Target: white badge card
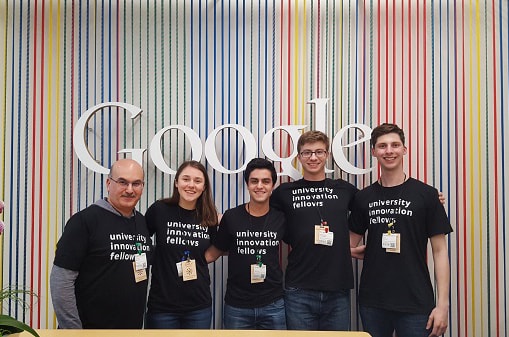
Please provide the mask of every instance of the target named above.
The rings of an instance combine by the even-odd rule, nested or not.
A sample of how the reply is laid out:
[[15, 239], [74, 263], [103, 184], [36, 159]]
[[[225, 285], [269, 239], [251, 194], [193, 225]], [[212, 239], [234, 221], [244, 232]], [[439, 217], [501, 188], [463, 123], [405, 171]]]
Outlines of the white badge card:
[[136, 270], [139, 270], [147, 268], [147, 260], [146, 253], [141, 253], [143, 254], [137, 254], [135, 257], [135, 262]]
[[395, 253], [400, 253], [400, 233], [383, 233], [382, 238], [382, 248], [386, 248], [386, 252]]
[[179, 263], [176, 263], [177, 272], [179, 277], [182, 277], [183, 276], [182, 267], [182, 262], [177, 262]]
[[259, 283], [264, 282], [264, 281], [266, 277], [266, 266], [267, 265], [263, 264], [261, 266], [258, 264], [252, 264], [251, 267], [251, 283]]
[[183, 280], [186, 281], [193, 280], [197, 279], [197, 276], [196, 263], [194, 259], [189, 259], [182, 262], [182, 266]]
[[135, 280], [136, 283], [146, 280], [147, 280], [147, 278], [146, 269], [137, 269], [136, 262], [133, 261], [133, 268]]
[[315, 239], [314, 243], [316, 244], [328, 246], [332, 246], [333, 245], [334, 233], [329, 230], [329, 226], [327, 226], [315, 225]]

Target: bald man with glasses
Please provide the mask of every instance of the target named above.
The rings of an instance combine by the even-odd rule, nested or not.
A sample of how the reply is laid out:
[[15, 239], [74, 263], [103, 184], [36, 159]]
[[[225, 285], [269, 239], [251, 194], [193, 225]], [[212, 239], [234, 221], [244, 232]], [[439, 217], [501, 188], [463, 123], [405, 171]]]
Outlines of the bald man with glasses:
[[144, 171], [136, 161], [129, 159], [120, 159], [112, 165], [106, 183], [108, 197], [99, 200], [92, 205], [76, 213], [68, 220], [57, 246], [50, 281], [52, 299], [59, 326], [65, 329], [142, 329], [148, 282], [147, 278], [148, 262], [152, 244], [144, 217], [135, 208], [142, 194], [144, 185]]

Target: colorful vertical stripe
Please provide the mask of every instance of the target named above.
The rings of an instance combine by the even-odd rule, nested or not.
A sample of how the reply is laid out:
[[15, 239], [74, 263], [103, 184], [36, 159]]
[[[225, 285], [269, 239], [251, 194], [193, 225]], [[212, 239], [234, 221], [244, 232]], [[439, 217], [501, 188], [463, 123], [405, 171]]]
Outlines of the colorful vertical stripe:
[[[204, 142], [214, 129], [228, 123], [243, 125], [254, 135], [261, 156], [261, 140], [269, 129], [290, 124], [315, 127], [314, 108], [306, 103], [315, 98], [328, 98], [327, 131], [332, 138], [346, 124], [359, 123], [373, 126], [385, 121], [398, 123], [406, 130], [409, 153], [405, 165], [408, 173], [440, 189], [447, 195], [447, 210], [455, 231], [448, 237], [451, 263], [451, 298], [449, 336], [507, 336], [508, 296], [507, 242], [509, 237], [504, 224], [509, 223], [506, 173], [509, 84], [509, 3], [504, 0], [473, 1], [373, 0], [363, 2], [326, 0], [196, 1], [179, 0], [160, 2], [131, 1], [8, 0], [0, 2], [0, 197], [7, 204], [3, 219], [8, 227], [2, 238], [2, 284], [25, 285], [41, 296], [26, 313], [13, 303], [3, 303], [5, 311], [39, 328], [54, 328], [56, 324], [49, 294], [49, 275], [56, 243], [69, 216], [104, 195], [104, 177], [83, 167], [74, 153], [72, 136], [77, 119], [89, 108], [102, 102], [121, 101], [141, 107], [143, 114], [131, 121], [121, 109], [105, 109], [91, 118], [86, 136], [91, 155], [105, 166], [121, 156], [117, 152], [125, 148], [148, 148], [153, 135], [166, 126], [179, 124], [191, 127]], [[209, 167], [217, 207], [221, 212], [246, 200], [241, 174], [222, 174]], [[223, 130], [216, 139], [216, 152], [225, 169], [234, 170], [245, 162], [244, 139], [233, 130]], [[139, 210], [143, 211], [156, 199], [170, 194], [172, 178], [155, 168], [146, 151], [144, 164], [148, 179]], [[162, 138], [165, 162], [173, 169], [192, 155], [188, 140], [179, 132], [170, 129]], [[227, 270], [224, 261], [210, 267], [213, 274], [215, 327], [221, 327], [221, 309]], [[349, 162], [360, 167], [374, 165], [365, 148], [347, 150]], [[283, 131], [274, 135], [274, 151], [285, 157], [291, 153], [292, 142]], [[342, 177], [362, 187], [376, 179], [377, 175], [350, 176], [336, 166], [332, 177]], [[344, 142], [356, 140], [360, 135], [352, 132]], [[352, 327], [360, 327], [354, 314]]]

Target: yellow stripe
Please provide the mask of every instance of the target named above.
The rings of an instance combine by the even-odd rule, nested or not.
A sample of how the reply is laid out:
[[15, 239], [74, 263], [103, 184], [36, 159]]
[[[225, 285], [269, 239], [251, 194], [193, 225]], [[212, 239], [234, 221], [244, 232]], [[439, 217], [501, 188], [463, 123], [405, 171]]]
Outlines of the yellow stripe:
[[[299, 90], [298, 105], [298, 110], [296, 111], [300, 117], [301, 124], [305, 124], [306, 118], [306, 99], [307, 91], [306, 89], [309, 82], [309, 76], [311, 76], [312, 68], [310, 72], [309, 66], [309, 53], [307, 52], [309, 44], [308, 28], [307, 7], [307, 1], [305, 0], [303, 2], [303, 22], [302, 29], [301, 33], [303, 37], [303, 46], [302, 44], [303, 52], [302, 54], [303, 56], [301, 72], [302, 76], [302, 80], [298, 86]], [[311, 54], [311, 58], [313, 57]]]
[[[477, 255], [475, 249], [475, 226], [473, 221], [475, 214], [475, 205], [474, 198], [470, 197], [470, 201], [470, 220], [468, 224], [470, 228], [470, 263], [471, 285], [471, 302], [470, 306], [471, 310], [471, 315], [472, 329], [475, 335], [477, 318], [476, 315], [476, 278], [475, 258]], [[469, 161], [468, 166], [471, 172], [473, 172], [474, 163], [473, 162], [474, 150], [473, 140], [474, 142], [472, 120], [473, 122], [473, 108], [474, 104], [473, 99], [474, 98], [473, 91], [473, 79], [469, 78], [469, 90], [468, 95], [469, 99], [468, 110], [469, 116], [468, 120], [471, 121], [469, 128]], [[473, 48], [472, 44], [469, 44], [469, 55], [471, 55], [469, 59], [469, 74], [473, 74]], [[469, 193], [470, 196], [474, 196], [474, 183], [473, 179], [474, 175], [470, 173], [469, 178], [469, 184], [470, 188]], [[470, 10], [470, 20], [469, 27], [473, 27], [473, 14]]]
[[298, 16], [298, 0], [294, 4], [293, 11], [294, 17], [292, 21], [293, 27], [290, 25], [288, 30], [293, 30], [293, 49], [291, 52], [290, 47], [288, 51], [293, 57], [292, 63], [293, 67], [292, 76], [293, 74], [293, 80], [288, 84], [289, 86], [288, 90], [293, 92], [293, 102], [290, 111], [294, 116], [293, 124], [298, 124], [297, 114], [295, 113], [296, 109], [297, 101], [297, 85], [299, 76], [297, 64], [298, 60], [298, 48], [299, 42], [297, 38]]
[[[46, 94], [47, 104], [47, 119], [45, 122], [48, 132], [46, 136], [46, 151], [42, 152], [48, 157], [44, 159], [47, 163], [46, 174], [46, 197], [47, 201], [46, 206], [46, 224], [54, 224], [51, 220], [52, 211], [50, 206], [54, 204], [51, 193], [52, 179], [51, 175], [52, 169], [52, 123], [53, 102], [52, 95], [52, 80], [53, 62], [54, 58], [53, 53], [53, 1], [50, 0], [48, 15], [48, 32], [46, 35], [48, 43], [48, 48], [46, 48], [48, 54], [48, 58], [46, 62], [47, 68], [47, 86]], [[46, 268], [44, 283], [46, 286], [45, 298], [43, 304], [47, 313], [49, 310], [50, 299], [49, 290], [49, 275], [48, 271], [49, 249], [49, 241], [50, 231], [48, 230], [49, 226], [46, 226], [46, 231], [45, 235], [46, 239], [46, 247], [45, 254]], [[48, 325], [48, 315], [46, 315], [46, 325]], [[40, 146], [42, 151], [44, 144], [43, 142]], [[46, 10], [43, 6], [42, 11]], [[40, 119], [44, 119], [43, 115]], [[44, 266], [40, 266], [41, 270]]]
[[[479, 210], [477, 226], [479, 233], [478, 237], [479, 243], [479, 252], [478, 256], [482, 256], [479, 259], [479, 273], [478, 271], [480, 285], [479, 289], [484, 289], [484, 266], [483, 241], [483, 221], [482, 188], [483, 190], [481, 165], [482, 161], [481, 148], [480, 146], [481, 142], [481, 85], [482, 81], [481, 74], [481, 29], [479, 0], [476, 0], [476, 6], [475, 11], [476, 15], [475, 30], [476, 34], [477, 74], [477, 117], [476, 115], [477, 123], [477, 161], [477, 173], [478, 189], [476, 193], [477, 198], [474, 198], [474, 194], [472, 194], [472, 200], [478, 199], [478, 204], [477, 205]], [[479, 291], [480, 299], [479, 312], [484, 313], [484, 291]], [[484, 315], [480, 315], [480, 331], [484, 331]]]

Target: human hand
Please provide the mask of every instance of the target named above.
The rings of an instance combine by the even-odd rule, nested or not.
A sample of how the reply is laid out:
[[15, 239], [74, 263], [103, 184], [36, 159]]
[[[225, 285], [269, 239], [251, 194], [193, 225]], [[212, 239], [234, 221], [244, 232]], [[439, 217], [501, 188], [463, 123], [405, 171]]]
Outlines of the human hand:
[[443, 335], [447, 329], [448, 323], [448, 308], [436, 306], [431, 312], [425, 329], [432, 329], [431, 333], [428, 337], [435, 337]]
[[439, 196], [439, 200], [442, 205], [445, 205], [446, 200], [445, 196], [443, 192], [439, 191], [438, 194], [439, 194], [438, 198]]
[[352, 258], [360, 259], [364, 259], [364, 252], [365, 254], [366, 245], [359, 245], [361, 246], [354, 247], [350, 247], [351, 253]]

